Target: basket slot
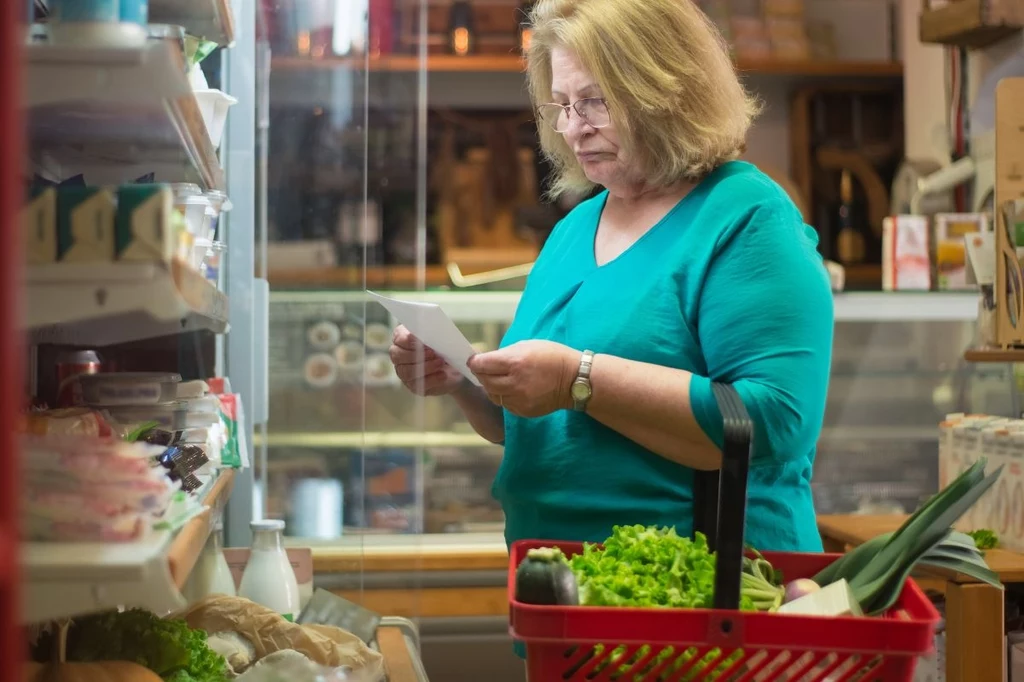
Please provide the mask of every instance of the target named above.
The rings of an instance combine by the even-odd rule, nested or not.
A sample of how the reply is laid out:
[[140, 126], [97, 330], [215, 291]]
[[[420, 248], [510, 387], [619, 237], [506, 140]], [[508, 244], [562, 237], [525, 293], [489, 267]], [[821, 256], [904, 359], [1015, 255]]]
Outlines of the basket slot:
[[813, 682], [814, 678], [813, 674], [813, 670], [823, 662], [829, 654], [822, 652], [807, 652], [795, 660], [792, 667], [787, 673], [788, 679], [794, 682]]

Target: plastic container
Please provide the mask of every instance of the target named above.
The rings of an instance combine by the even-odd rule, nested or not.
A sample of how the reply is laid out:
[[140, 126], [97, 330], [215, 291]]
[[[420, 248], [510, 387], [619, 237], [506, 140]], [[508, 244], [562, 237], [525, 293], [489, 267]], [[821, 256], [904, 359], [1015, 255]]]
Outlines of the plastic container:
[[[746, 491], [753, 426], [735, 389], [725, 384], [712, 384], [726, 424], [722, 471], [697, 471], [694, 476], [694, 529], [706, 534], [710, 546], [717, 552], [714, 609], [633, 608], [529, 605], [515, 600], [516, 569], [531, 548], [557, 546], [569, 556], [582, 552], [582, 543], [527, 540], [512, 544], [508, 576], [511, 635], [525, 644], [529, 682], [578, 682], [617, 679], [630, 682], [756, 680], [819, 682], [859, 679], [874, 682], [911, 682], [918, 658], [932, 650], [939, 613], [916, 584], [908, 579], [895, 606], [881, 617], [819, 617], [739, 611]], [[789, 580], [813, 576], [840, 555], [764, 552], [765, 558]]]
[[218, 190], [208, 190], [205, 195], [209, 202], [209, 206], [207, 210], [207, 214], [211, 219], [211, 223], [209, 227], [213, 239], [223, 239], [219, 232], [219, 222], [222, 213], [230, 210], [232, 206], [230, 201], [225, 193]]
[[191, 183], [175, 183], [170, 185], [174, 196], [174, 207], [184, 216], [188, 232], [196, 239], [210, 239], [208, 232], [206, 216], [206, 209], [209, 205], [209, 201], [204, 195], [198, 185]]
[[220, 270], [223, 256], [227, 249], [227, 245], [221, 242], [213, 241], [207, 250], [205, 258], [202, 265], [201, 271], [207, 280], [215, 284], [219, 284]]
[[77, 379], [81, 386], [83, 399], [86, 404], [97, 406], [130, 406], [147, 405], [174, 402], [176, 395], [177, 385], [181, 380], [181, 376], [174, 373], [144, 372], [125, 372], [121, 373], [81, 374]]
[[194, 93], [211, 141], [215, 149], [219, 148], [229, 108], [238, 102], [236, 98], [214, 89], [195, 90]]
[[184, 401], [176, 401], [167, 403], [148, 405], [110, 406], [105, 408], [107, 413], [119, 424], [124, 425], [139, 424], [150, 421], [155, 421], [162, 429], [172, 431], [181, 431], [189, 427], [188, 403]]

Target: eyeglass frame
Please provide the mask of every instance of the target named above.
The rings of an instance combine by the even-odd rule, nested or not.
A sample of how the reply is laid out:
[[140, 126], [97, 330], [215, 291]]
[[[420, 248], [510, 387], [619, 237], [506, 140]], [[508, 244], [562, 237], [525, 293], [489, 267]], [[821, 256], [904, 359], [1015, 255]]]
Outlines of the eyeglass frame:
[[[611, 125], [611, 114], [605, 97], [585, 97], [568, 104], [560, 104], [556, 102], [544, 103], [536, 107], [536, 113], [541, 120], [545, 120], [541, 112], [543, 107], [552, 106], [559, 106], [566, 114], [567, 125], [571, 120], [569, 110], [574, 110], [581, 119], [589, 126], [596, 129], [601, 129]], [[598, 101], [604, 106], [608, 114], [609, 119], [607, 123], [600, 125], [595, 125], [579, 110], [578, 105], [582, 102], [590, 102], [592, 101]], [[555, 125], [548, 123], [549, 127], [557, 133], [562, 134], [568, 131], [568, 124], [565, 130], [558, 130]]]

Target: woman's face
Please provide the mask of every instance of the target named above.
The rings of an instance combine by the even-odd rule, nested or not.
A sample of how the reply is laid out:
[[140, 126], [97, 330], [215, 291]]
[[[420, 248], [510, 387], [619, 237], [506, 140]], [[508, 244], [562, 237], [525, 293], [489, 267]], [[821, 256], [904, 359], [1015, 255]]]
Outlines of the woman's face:
[[[575, 110], [570, 110], [568, 129], [562, 134], [590, 181], [608, 188], [634, 184], [642, 178], [633, 177], [629, 160], [621, 146], [619, 137], [614, 120], [602, 128], [595, 128], [582, 119]], [[555, 104], [571, 105], [581, 99], [602, 97], [603, 93], [594, 78], [581, 64], [574, 53], [564, 48], [556, 47], [551, 51], [552, 75], [552, 99]]]

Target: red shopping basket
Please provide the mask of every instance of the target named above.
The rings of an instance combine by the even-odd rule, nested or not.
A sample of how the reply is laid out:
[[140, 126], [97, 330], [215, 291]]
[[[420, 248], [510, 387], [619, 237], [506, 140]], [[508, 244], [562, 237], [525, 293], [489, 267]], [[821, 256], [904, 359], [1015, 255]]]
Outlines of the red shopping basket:
[[[569, 556], [582, 552], [582, 543], [527, 540], [512, 544], [508, 578], [511, 635], [526, 644], [528, 682], [816, 682], [911, 682], [918, 657], [931, 651], [939, 614], [916, 584], [908, 580], [895, 606], [880, 617], [817, 617], [738, 611], [742, 564], [746, 487], [753, 427], [737, 393], [729, 385], [712, 385], [725, 420], [725, 442], [721, 472], [697, 472], [694, 487], [695, 529], [705, 533], [717, 554], [715, 609], [677, 609], [528, 605], [515, 600], [515, 572], [531, 547], [558, 547]], [[765, 552], [763, 556], [789, 580], [813, 576], [839, 555]], [[719, 509], [719, 498], [730, 501]]]

